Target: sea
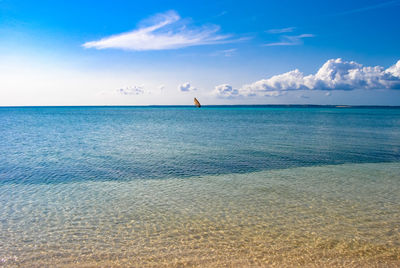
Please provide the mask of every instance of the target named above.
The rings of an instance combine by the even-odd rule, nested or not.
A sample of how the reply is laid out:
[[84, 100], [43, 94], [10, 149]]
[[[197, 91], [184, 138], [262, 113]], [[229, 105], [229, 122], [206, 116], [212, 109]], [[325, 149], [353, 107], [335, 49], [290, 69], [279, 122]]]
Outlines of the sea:
[[205, 106], [201, 108], [187, 106], [109, 107], [0, 107], [0, 267], [10, 267], [247, 267], [400, 267], [400, 107], [273, 106], [251, 106]]

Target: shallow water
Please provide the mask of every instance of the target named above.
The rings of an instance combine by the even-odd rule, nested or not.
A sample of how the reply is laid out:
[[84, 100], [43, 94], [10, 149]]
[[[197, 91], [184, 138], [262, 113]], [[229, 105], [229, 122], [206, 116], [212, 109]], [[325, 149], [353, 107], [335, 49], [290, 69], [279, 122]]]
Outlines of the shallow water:
[[188, 179], [142, 180], [97, 182], [87, 181], [53, 185], [45, 184], [8, 184], [0, 187], [2, 224], [1, 229], [3, 264], [22, 266], [68, 265], [72, 267], [98, 264], [107, 265], [177, 265], [181, 264], [202, 265], [323, 265], [351, 265], [400, 264], [400, 165], [396, 163], [379, 164], [357, 164], [298, 168], [242, 174], [197, 177]]
[[[0, 266], [19, 267], [166, 266], [192, 265], [197, 266], [347, 266], [396, 267], [400, 265], [400, 110], [380, 109], [298, 109], [244, 108], [204, 109], [198, 115], [190, 108], [56, 108], [0, 110], [0, 116], [6, 123], [1, 125], [0, 188]], [[168, 121], [154, 121], [157, 114]]]

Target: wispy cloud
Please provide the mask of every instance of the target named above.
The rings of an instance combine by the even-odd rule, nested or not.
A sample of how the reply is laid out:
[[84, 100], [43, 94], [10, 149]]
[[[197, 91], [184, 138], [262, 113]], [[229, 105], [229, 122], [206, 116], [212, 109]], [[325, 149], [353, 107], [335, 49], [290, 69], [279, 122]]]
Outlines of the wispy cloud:
[[331, 15], [344, 15], [358, 13], [367, 11], [372, 10], [388, 7], [399, 5], [400, 5], [400, 0], [392, 0], [394, 1], [383, 2], [378, 4], [372, 5], [367, 6], [350, 10], [345, 11], [333, 14]]
[[310, 38], [316, 36], [312, 34], [300, 34], [302, 35], [289, 36], [283, 35], [285, 36], [281, 36], [281, 40], [280, 42], [276, 42], [264, 44], [264, 46], [288, 46], [299, 45], [303, 44], [303, 39], [306, 38]]
[[231, 35], [227, 35], [219, 34], [220, 27], [215, 25], [210, 25], [199, 27], [190, 27], [186, 20], [182, 20], [180, 16], [174, 11], [168, 11], [168, 12], [156, 15], [149, 19], [146, 26], [142, 26], [132, 31], [102, 38], [102, 39], [84, 43], [83, 47], [87, 48], [106, 49], [110, 48], [117, 49], [141, 51], [150, 50], [156, 50], [175, 49], [193, 46], [216, 44], [234, 42]]
[[250, 84], [245, 85], [238, 89], [233, 89], [231, 85], [225, 84], [215, 87], [213, 93], [219, 97], [225, 98], [255, 96], [279, 96], [289, 91], [298, 90], [324, 90], [328, 91], [327, 96], [331, 96], [330, 91], [337, 90], [372, 89], [400, 89], [400, 60], [394, 65], [386, 69], [380, 66], [371, 67], [362, 65], [353, 61], [345, 61], [340, 58], [328, 60], [315, 74], [305, 75], [297, 69], [289, 72], [273, 76], [267, 79], [263, 79]]
[[108, 90], [104, 90], [99, 92], [98, 94], [100, 95], [112, 97], [119, 96], [134, 96], [143, 95], [148, 93], [150, 93], [145, 91], [144, 86], [138, 86], [134, 85], [136, 86], [129, 86], [116, 89]]
[[230, 57], [237, 53], [237, 48], [232, 48], [230, 49], [220, 50], [215, 52], [210, 55], [212, 56], [221, 56]]
[[292, 32], [297, 28], [295, 27], [286, 27], [288, 28], [272, 29], [266, 31], [266, 32], [271, 34], [275, 34], [284, 33]]
[[223, 11], [218, 14], [210, 18], [216, 18], [224, 16], [229, 13], [227, 12], [229, 11]]
[[116, 94], [117, 93], [121, 95], [140, 95], [144, 94], [144, 88], [141, 86], [128, 86], [130, 87], [121, 88], [116, 90]]

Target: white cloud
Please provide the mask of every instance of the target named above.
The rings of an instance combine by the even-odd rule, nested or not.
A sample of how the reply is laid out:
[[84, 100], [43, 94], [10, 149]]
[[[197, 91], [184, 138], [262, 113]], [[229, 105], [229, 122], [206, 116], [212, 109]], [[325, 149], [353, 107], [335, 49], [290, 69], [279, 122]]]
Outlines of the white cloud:
[[191, 84], [187, 82], [185, 83], [184, 83], [178, 86], [178, 89], [183, 92], [186, 92], [198, 90], [196, 88], [190, 85]]
[[272, 29], [266, 31], [267, 33], [276, 34], [283, 33], [292, 32], [297, 28], [295, 27], [286, 27], [288, 28]]
[[256, 94], [257, 92], [283, 90], [291, 89], [295, 90], [308, 89], [303, 83], [303, 75], [298, 69], [282, 74], [274, 76], [268, 79], [263, 79], [250, 84], [242, 86], [244, 90], [253, 93], [251, 94]]
[[235, 97], [239, 96], [239, 92], [237, 89], [233, 89], [229, 84], [221, 84], [223, 85], [219, 85], [214, 88], [213, 94], [219, 97], [223, 97], [228, 98]]
[[129, 86], [131, 87], [121, 88], [116, 90], [116, 93], [120, 95], [140, 95], [144, 94], [144, 90], [142, 86]]
[[[329, 60], [320, 68], [316, 74], [305, 75], [297, 69], [283, 74], [273, 76], [267, 79], [263, 79], [250, 84], [245, 85], [235, 91], [235, 94], [228, 94], [233, 90], [231, 86], [227, 85], [223, 85], [217, 86], [213, 92], [220, 97], [247, 96], [279, 96], [289, 91], [298, 90], [343, 90], [366, 89], [400, 89], [400, 60], [394, 65], [386, 69], [380, 66], [370, 67], [366, 67], [353, 61], [344, 61], [341, 58]], [[325, 95], [330, 96], [330, 94]]]
[[396, 64], [387, 69], [386, 72], [392, 75], [392, 76], [399, 77], [400, 77], [400, 59]]
[[139, 96], [147, 94], [151, 94], [149, 93], [151, 92], [145, 91], [143, 86], [129, 86], [125, 87], [116, 89], [108, 89], [102, 90], [96, 93], [95, 95], [109, 98], [123, 98], [129, 96]]
[[149, 50], [157, 50], [174, 49], [192, 46], [214, 44], [232, 42], [231, 36], [218, 34], [220, 27], [215, 25], [209, 25], [197, 28], [190, 28], [187, 21], [181, 19], [179, 15], [174, 11], [168, 11], [168, 12], [156, 15], [146, 22], [148, 25], [140, 27], [132, 31], [106, 37], [99, 40], [84, 43], [83, 47], [88, 48], [105, 49], [109, 48], [140, 51]]
[[302, 90], [306, 89], [315, 90], [342, 90], [365, 89], [394, 89], [400, 87], [400, 61], [395, 65], [385, 70], [382, 66], [369, 67], [365, 67], [353, 61], [344, 61], [339, 58], [329, 60], [319, 69], [317, 73], [305, 76], [297, 69], [283, 74], [274, 76], [268, 79], [263, 79], [246, 86], [245, 84], [244, 89], [256, 92], [283, 90]]
[[290, 36], [285, 36], [287, 35], [281, 36], [281, 41], [279, 42], [269, 43], [263, 45], [265, 46], [288, 46], [299, 45], [303, 44], [303, 39], [306, 38], [314, 37], [316, 35], [310, 34], [300, 34], [302, 35]]
[[227, 84], [222, 84], [215, 87], [212, 93], [214, 95], [221, 98], [226, 98], [245, 97], [249, 97], [263, 95], [261, 96], [277, 97], [286, 94], [286, 92], [282, 91], [265, 91], [260, 94], [260, 92], [258, 92], [247, 87], [243, 87], [239, 89], [234, 89], [231, 85]]

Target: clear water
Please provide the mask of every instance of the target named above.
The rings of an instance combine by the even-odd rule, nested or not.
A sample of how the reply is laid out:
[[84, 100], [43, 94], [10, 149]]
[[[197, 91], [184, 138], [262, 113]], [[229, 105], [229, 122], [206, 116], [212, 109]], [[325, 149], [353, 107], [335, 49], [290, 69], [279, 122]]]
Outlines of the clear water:
[[0, 265], [23, 267], [64, 266], [68, 267], [197, 265], [202, 266], [400, 266], [400, 109], [249, 107], [207, 107], [199, 109], [188, 107], [65, 107], [61, 108], [0, 108]]

